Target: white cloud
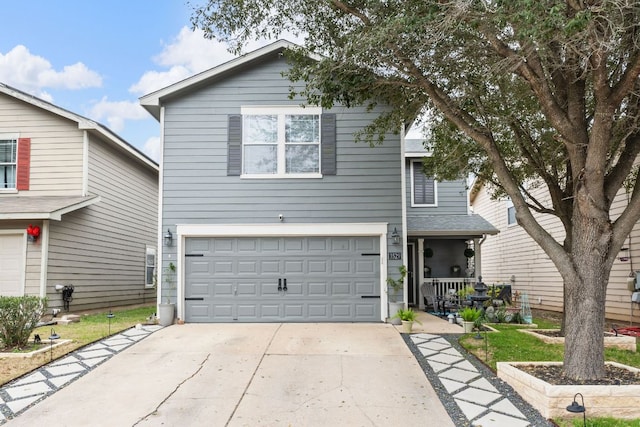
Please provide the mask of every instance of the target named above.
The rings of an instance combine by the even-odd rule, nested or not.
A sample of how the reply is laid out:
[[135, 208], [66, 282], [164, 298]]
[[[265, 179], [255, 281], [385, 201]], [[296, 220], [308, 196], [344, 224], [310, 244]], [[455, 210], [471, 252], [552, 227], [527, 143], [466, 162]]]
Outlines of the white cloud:
[[55, 70], [50, 62], [43, 57], [32, 54], [24, 45], [18, 45], [5, 54], [0, 53], [0, 81], [45, 99], [51, 101], [51, 95], [44, 91], [43, 88], [66, 89], [72, 90], [93, 87], [101, 87], [103, 78], [96, 72], [89, 69], [81, 62], [63, 67], [61, 71]]
[[[138, 95], [144, 95], [165, 87], [198, 73], [233, 59], [234, 55], [227, 51], [227, 45], [214, 40], [206, 39], [203, 31], [198, 29], [194, 31], [184, 26], [172, 42], [165, 44], [162, 51], [152, 59], [161, 67], [169, 68], [164, 71], [151, 71], [145, 72], [138, 82], [129, 87], [129, 91]], [[245, 51], [251, 51], [272, 42], [268, 40], [253, 41], [245, 47]]]
[[149, 115], [140, 105], [137, 101], [109, 101], [105, 96], [101, 100], [93, 105], [89, 113], [89, 117], [100, 122], [106, 121], [109, 128], [115, 132], [121, 132], [124, 128], [124, 120], [141, 120], [148, 119]]
[[182, 66], [173, 66], [167, 71], [162, 72], [158, 71], [148, 71], [144, 73], [140, 80], [129, 88], [129, 91], [135, 94], [142, 95], [150, 93], [184, 79], [194, 74], [188, 69]]
[[158, 163], [160, 160], [160, 148], [161, 150], [160, 141], [160, 137], [150, 137], [145, 143], [142, 149], [145, 154]]

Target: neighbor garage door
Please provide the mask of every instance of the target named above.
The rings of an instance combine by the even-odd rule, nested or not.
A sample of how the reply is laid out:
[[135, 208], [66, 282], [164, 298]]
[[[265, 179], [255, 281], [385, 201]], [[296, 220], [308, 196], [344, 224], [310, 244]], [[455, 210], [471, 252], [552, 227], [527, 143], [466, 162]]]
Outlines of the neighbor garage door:
[[351, 321], [365, 322], [380, 321], [380, 254], [378, 237], [283, 237], [244, 238], [187, 238], [185, 250], [185, 321], [190, 322], [271, 322], [290, 321], [294, 322]]
[[25, 238], [23, 234], [0, 234], [0, 296], [20, 296], [24, 295], [24, 286], [25, 256]]

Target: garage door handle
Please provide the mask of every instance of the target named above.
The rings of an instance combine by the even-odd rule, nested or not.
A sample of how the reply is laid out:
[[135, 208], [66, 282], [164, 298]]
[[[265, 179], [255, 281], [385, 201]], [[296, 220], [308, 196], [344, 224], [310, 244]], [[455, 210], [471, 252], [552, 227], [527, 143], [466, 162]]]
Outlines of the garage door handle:
[[379, 294], [378, 296], [372, 295], [362, 295], [361, 298], [366, 299], [380, 299], [380, 298]]
[[185, 301], [202, 301], [205, 299], [202, 297], [185, 297]]
[[278, 286], [277, 290], [280, 291], [282, 291], [282, 279], [278, 279]]
[[287, 289], [287, 280], [285, 277], [284, 281], [284, 285], [283, 289], [286, 293]]

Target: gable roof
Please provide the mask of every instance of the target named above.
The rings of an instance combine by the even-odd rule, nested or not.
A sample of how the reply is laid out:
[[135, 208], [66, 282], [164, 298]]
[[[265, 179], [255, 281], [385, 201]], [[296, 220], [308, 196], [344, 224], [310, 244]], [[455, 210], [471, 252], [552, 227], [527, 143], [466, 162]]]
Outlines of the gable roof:
[[286, 40], [279, 40], [275, 42], [253, 51], [195, 75], [141, 97], [140, 100], [141, 105], [153, 116], [160, 122], [160, 112], [163, 101], [190, 92], [196, 88], [213, 82], [241, 69], [252, 66], [276, 55], [280, 55], [284, 50], [300, 48], [300, 46]]
[[102, 137], [101, 139], [111, 144], [131, 157], [157, 172], [159, 165], [135, 147], [124, 140], [109, 129], [95, 121], [79, 115], [12, 87], [0, 82], [0, 93], [4, 94], [69, 120], [77, 123], [79, 130], [86, 130], [94, 133]]

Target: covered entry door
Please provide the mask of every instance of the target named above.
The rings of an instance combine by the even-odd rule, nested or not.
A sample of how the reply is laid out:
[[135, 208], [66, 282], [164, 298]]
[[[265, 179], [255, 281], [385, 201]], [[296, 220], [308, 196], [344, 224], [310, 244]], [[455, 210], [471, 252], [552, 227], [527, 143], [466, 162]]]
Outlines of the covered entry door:
[[379, 237], [290, 237], [226, 238], [187, 238], [185, 252], [185, 321], [190, 322], [267, 322], [380, 321], [380, 274]]

